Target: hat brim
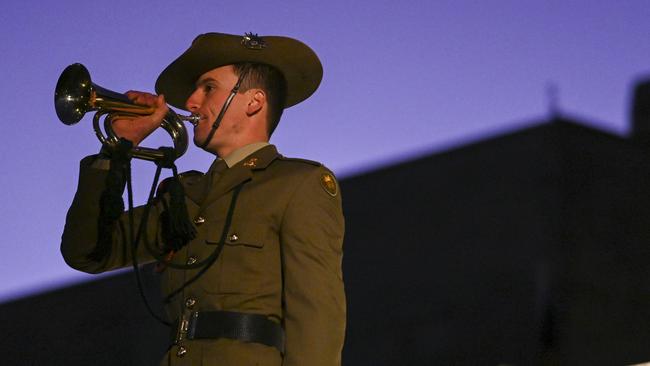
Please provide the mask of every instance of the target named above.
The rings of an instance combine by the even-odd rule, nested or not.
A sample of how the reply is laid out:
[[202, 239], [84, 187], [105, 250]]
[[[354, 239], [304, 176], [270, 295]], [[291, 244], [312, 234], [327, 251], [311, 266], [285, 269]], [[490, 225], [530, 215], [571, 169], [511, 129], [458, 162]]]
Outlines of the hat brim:
[[174, 107], [185, 110], [185, 102], [194, 90], [196, 81], [202, 74], [218, 67], [245, 62], [266, 64], [276, 68], [283, 74], [287, 84], [287, 92], [285, 108], [298, 104], [313, 94], [321, 82], [323, 71], [322, 66], [316, 54], [305, 44], [292, 38], [277, 36], [267, 36], [261, 37], [265, 44], [265, 48], [257, 49], [246, 47], [242, 41], [242, 36], [217, 33], [206, 33], [198, 36], [193, 42], [189, 49], [170, 64], [158, 77], [155, 88], [158, 94], [164, 94], [167, 102]]

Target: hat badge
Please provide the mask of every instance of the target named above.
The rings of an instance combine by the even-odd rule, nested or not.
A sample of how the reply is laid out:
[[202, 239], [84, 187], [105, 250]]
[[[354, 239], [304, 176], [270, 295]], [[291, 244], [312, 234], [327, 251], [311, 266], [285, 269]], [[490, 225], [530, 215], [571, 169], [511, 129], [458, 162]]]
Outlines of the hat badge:
[[265, 41], [259, 36], [258, 35], [251, 32], [248, 32], [242, 37], [241, 44], [245, 46], [246, 48], [254, 50], [260, 50], [266, 48], [267, 45]]

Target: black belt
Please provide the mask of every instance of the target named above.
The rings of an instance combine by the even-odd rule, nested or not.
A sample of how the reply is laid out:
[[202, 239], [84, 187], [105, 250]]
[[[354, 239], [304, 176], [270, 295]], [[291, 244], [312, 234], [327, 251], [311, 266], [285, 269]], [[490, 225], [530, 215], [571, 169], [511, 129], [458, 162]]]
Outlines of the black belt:
[[172, 329], [173, 331], [172, 338], [177, 345], [184, 339], [211, 339], [226, 338], [249, 342], [259, 343], [276, 348], [282, 353], [284, 352], [284, 331], [280, 325], [270, 320], [265, 315], [223, 311], [203, 311], [199, 312], [192, 312], [188, 319], [181, 319], [180, 323], [177, 321]]

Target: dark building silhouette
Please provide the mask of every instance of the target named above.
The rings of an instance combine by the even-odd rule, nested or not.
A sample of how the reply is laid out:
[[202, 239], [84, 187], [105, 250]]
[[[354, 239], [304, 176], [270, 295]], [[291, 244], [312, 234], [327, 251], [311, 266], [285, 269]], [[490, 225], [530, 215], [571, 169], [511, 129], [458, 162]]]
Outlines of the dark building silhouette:
[[350, 309], [346, 356], [349, 365], [491, 365], [504, 364], [621, 365], [650, 360], [650, 245], [650, 150], [634, 142], [606, 134], [564, 119], [557, 119], [517, 132], [345, 180], [343, 184], [344, 202], [347, 219], [345, 270]]
[[[650, 149], [637, 139], [625, 139], [589, 128], [574, 121], [558, 118], [512, 133], [346, 179], [341, 182], [347, 224], [344, 264], [349, 313], [344, 365], [620, 365], [650, 361]], [[3, 364], [27, 365], [32, 364], [102, 365], [155, 364], [163, 352], [167, 330], [150, 318], [141, 302], [131, 273], [0, 305]], [[156, 297], [156, 278], [150, 274], [146, 279], [151, 285], [150, 299]]]

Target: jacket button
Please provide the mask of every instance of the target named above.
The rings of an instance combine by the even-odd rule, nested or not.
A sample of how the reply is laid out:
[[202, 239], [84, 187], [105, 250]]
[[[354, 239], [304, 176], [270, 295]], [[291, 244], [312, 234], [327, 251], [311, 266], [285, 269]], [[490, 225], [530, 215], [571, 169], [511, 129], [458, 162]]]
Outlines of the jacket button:
[[199, 226], [205, 222], [205, 219], [203, 217], [199, 216], [197, 217], [193, 220], [193, 222], [194, 224], [198, 226]]
[[192, 265], [196, 263], [197, 261], [196, 257], [192, 256], [190, 256], [187, 260], [186, 264], [188, 265]]
[[187, 351], [186, 347], [182, 346], [179, 346], [177, 352], [176, 351], [176, 356], [180, 358], [185, 356], [187, 352]]
[[185, 305], [187, 309], [192, 309], [195, 305], [197, 300], [191, 297], [189, 298], [187, 298], [185, 302]]
[[235, 242], [239, 239], [237, 235], [237, 234], [232, 233], [234, 234], [230, 235], [229, 240], [229, 241], [234, 242]]

